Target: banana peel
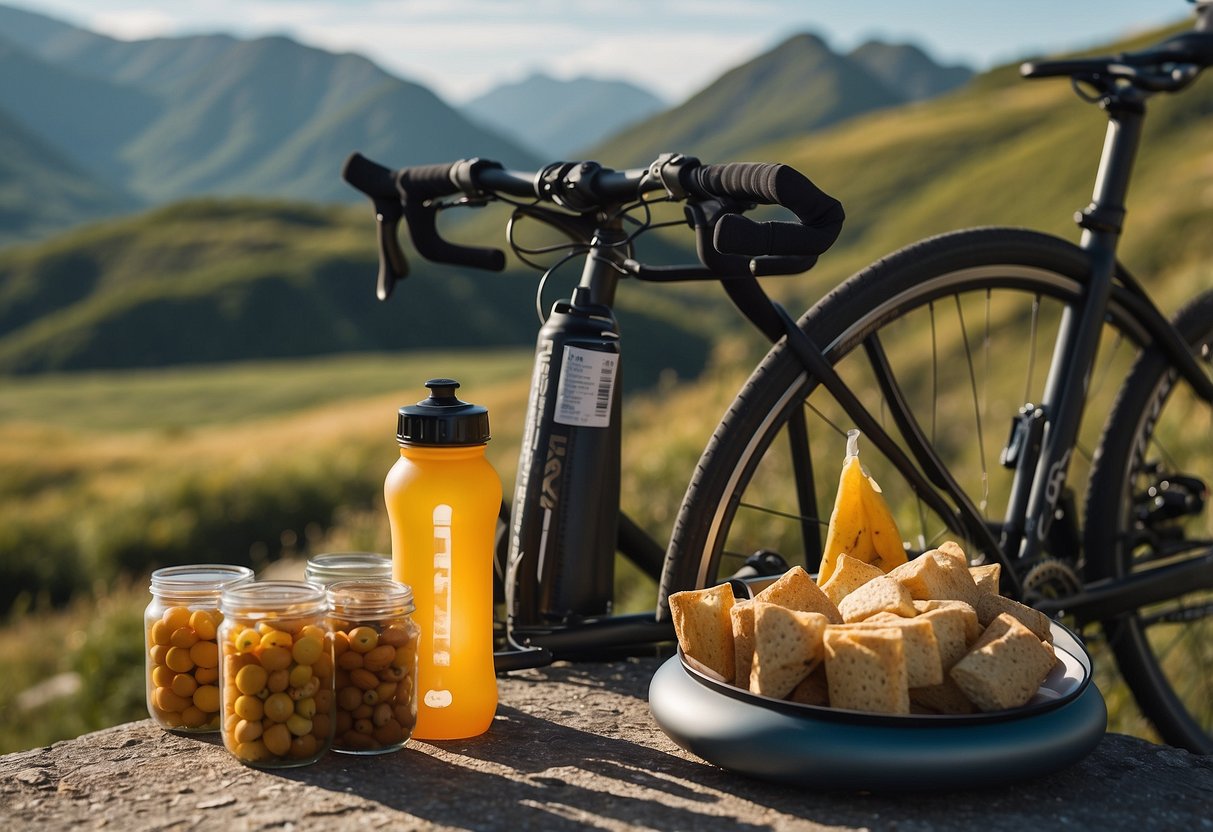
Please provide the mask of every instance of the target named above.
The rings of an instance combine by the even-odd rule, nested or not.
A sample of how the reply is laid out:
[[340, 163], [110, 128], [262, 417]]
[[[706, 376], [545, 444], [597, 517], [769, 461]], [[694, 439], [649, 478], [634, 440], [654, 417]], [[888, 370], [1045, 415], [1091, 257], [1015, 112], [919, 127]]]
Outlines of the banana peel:
[[847, 451], [840, 476], [839, 486], [830, 519], [818, 577], [818, 585], [825, 584], [836, 567], [839, 555], [845, 554], [876, 566], [886, 573], [907, 560], [898, 529], [879, 486], [863, 469], [859, 458], [858, 441], [860, 433], [857, 429], [848, 432]]

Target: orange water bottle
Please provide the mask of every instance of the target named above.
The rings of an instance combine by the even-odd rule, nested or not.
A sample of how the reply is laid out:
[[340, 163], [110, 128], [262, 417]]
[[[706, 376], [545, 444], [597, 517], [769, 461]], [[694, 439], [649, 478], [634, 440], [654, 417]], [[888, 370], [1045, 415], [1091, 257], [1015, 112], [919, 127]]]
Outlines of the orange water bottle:
[[496, 711], [497, 693], [493, 662], [493, 567], [494, 535], [502, 491], [501, 480], [484, 455], [489, 433], [487, 409], [457, 399], [458, 381], [434, 378], [426, 383], [430, 397], [399, 410], [397, 432], [401, 455], [386, 477], [384, 492], [391, 529], [394, 578], [414, 588], [415, 620], [421, 631], [418, 646], [417, 720], [412, 736], [419, 739], [451, 739], [475, 736], [487, 730]]

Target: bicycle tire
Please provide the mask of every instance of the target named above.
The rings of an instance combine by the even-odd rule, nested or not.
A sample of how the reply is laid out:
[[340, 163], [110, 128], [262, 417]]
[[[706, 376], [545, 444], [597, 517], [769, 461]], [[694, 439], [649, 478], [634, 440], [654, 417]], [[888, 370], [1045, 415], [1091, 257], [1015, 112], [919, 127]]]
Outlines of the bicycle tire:
[[[1010, 470], [997, 465], [1008, 425], [1021, 405], [1041, 399], [1058, 316], [1079, 304], [1091, 272], [1086, 252], [1059, 238], [1023, 229], [978, 228], [941, 235], [907, 246], [855, 274], [809, 309], [797, 322], [872, 413], [881, 413], [881, 392], [865, 388], [861, 372], [868, 356], [862, 346], [875, 334], [903, 369], [894, 369], [911, 395], [928, 387], [936, 424], [923, 427], [929, 442], [968, 499], [984, 509], [983, 522], [996, 532], [1003, 526]], [[796, 509], [767, 511], [750, 494], [758, 487], [794, 505], [796, 488], [777, 449], [792, 411], [808, 413], [817, 510], [814, 520], [824, 528], [832, 506], [849, 423], [834, 424], [822, 438], [818, 411], [833, 416], [829, 395], [782, 340], [770, 350], [731, 403], [700, 459], [677, 515], [659, 590], [659, 615], [668, 615], [668, 594], [709, 585], [725, 578], [752, 552], [772, 549], [813, 571], [815, 552], [808, 551], [797, 532], [785, 533], [775, 527], [805, 522]], [[1078, 490], [1045, 546], [1047, 569], [1018, 575], [1032, 591], [1047, 595], [1057, 581], [1072, 592], [1082, 580], [1080, 515], [1074, 506], [1084, 506], [1090, 460], [1084, 449], [1097, 443], [1117, 389], [1149, 338], [1130, 289], [1114, 285], [1079, 437], [1080, 453], [1073, 454], [1069, 482]], [[861, 439], [861, 462], [873, 473], [893, 509], [911, 556], [950, 538], [959, 541], [975, 563], [990, 556], [954, 520], [928, 512], [890, 462]], [[978, 412], [977, 393], [964, 389], [981, 361], [998, 365], [994, 381], [1014, 362], [1015, 375], [1027, 376], [1018, 394], [992, 385], [981, 426], [952, 430], [962, 410]], [[934, 320], [927, 339], [913, 337], [915, 318], [929, 319], [942, 309], [968, 310], [973, 300], [986, 308], [984, 325], [990, 334], [960, 333], [949, 342], [941, 325], [937, 350]], [[1031, 324], [1007, 325], [1014, 313], [1001, 311], [1004, 295], [1010, 305], [1034, 305]], [[950, 375], [946, 383], [931, 377], [934, 364]], [[990, 355], [974, 358], [970, 351], [988, 342]]]
[[[1162, 494], [1160, 483], [1180, 483], [1176, 475], [1196, 476], [1207, 488], [1213, 481], [1213, 409], [1194, 395], [1159, 349], [1144, 351], [1130, 373], [1108, 418], [1093, 468], [1086, 515], [1103, 521], [1087, 524], [1087, 551], [1105, 555], [1089, 562], [1091, 579], [1121, 577], [1156, 564], [1160, 557], [1191, 555], [1213, 547], [1213, 509], [1205, 504], [1202, 511], [1171, 518], [1150, 509]], [[1103, 623], [1110, 646], [1135, 699], [1167, 743], [1208, 755], [1213, 749], [1213, 587], [1195, 587], [1185, 596]], [[1207, 292], [1187, 304], [1172, 321], [1187, 343], [1201, 354], [1205, 367], [1213, 373], [1213, 292]]]

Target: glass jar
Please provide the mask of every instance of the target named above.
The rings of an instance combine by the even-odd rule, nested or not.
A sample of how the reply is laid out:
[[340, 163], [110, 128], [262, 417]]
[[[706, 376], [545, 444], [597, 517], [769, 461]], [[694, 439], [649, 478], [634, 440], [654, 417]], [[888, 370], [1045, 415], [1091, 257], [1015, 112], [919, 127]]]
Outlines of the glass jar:
[[324, 586], [340, 581], [373, 578], [391, 579], [393, 566], [389, 555], [367, 552], [332, 552], [314, 555], [306, 562], [304, 580]]
[[263, 581], [238, 586], [222, 593], [221, 607], [224, 617], [219, 633], [222, 716], [221, 736], [227, 749], [241, 762], [257, 767], [278, 768], [305, 765], [318, 760], [332, 744], [334, 708], [332, 637], [327, 620], [327, 603], [324, 589], [303, 581]]
[[144, 612], [146, 663], [146, 698], [149, 715], [162, 728], [184, 732], [218, 731], [220, 723], [219, 658], [217, 631], [221, 621], [220, 597], [225, 588], [252, 580], [254, 571], [244, 566], [218, 564], [200, 564], [166, 567], [153, 571], [150, 584], [151, 600]]
[[352, 754], [379, 754], [399, 750], [413, 732], [417, 717], [417, 648], [420, 629], [412, 618], [414, 606], [412, 589], [406, 585], [389, 579], [367, 579], [338, 582], [330, 586], [328, 592], [335, 656], [336, 704], [334, 751]]

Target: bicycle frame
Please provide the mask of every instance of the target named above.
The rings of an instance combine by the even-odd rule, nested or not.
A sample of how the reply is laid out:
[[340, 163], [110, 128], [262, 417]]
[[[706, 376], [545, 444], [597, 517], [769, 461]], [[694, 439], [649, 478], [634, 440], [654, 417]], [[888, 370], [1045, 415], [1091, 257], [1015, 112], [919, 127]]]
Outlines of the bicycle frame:
[[[950, 477], [932, 449], [895, 382], [879, 342], [872, 337], [864, 345], [890, 414], [913, 457], [913, 462], [847, 387], [812, 341], [784, 315], [789, 342], [807, 368], [838, 401], [843, 410], [912, 485], [918, 497], [976, 542], [984, 554], [1002, 563], [1005, 589], [1016, 598], [1024, 595], [1022, 576], [1045, 555], [1059, 515], [1069, 527], [1060, 533], [1078, 539], [1072, 511], [1064, 511], [1063, 501], [1072, 451], [1075, 446], [1105, 316], [1112, 296], [1128, 299], [1145, 324], [1144, 336], [1164, 350], [1201, 397], [1213, 402], [1213, 384], [1150, 298], [1116, 261], [1116, 250], [1122, 228], [1129, 182], [1142, 131], [1145, 93], [1130, 87], [1104, 99], [1109, 121], [1090, 205], [1075, 216], [1082, 230], [1080, 248], [1088, 255], [1090, 274], [1079, 303], [1064, 309], [1041, 403], [1026, 403], [1020, 411], [1009, 449], [1016, 463], [1006, 512], [995, 539], [993, 529]], [[1039, 599], [1035, 605], [1050, 615], [1066, 610], [1082, 620], [1100, 620], [1171, 596], [1184, 587], [1213, 578], [1213, 552], [1208, 556], [1126, 578], [1084, 587], [1079, 594], [1059, 599]], [[793, 443], [806, 450], [794, 450], [796, 470], [811, 470], [806, 443]], [[957, 503], [951, 508], [940, 491]]]

